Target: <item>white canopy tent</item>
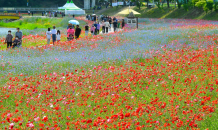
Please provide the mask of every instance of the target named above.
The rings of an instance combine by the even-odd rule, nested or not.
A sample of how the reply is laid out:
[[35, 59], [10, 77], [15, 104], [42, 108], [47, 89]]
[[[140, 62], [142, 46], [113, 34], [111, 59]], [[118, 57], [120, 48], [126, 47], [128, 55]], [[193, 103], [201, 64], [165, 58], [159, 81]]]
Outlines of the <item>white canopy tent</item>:
[[65, 12], [65, 14], [69, 14], [80, 15], [84, 15], [85, 13], [85, 11], [81, 9], [74, 4], [72, 0], [71, 1], [70, 3], [69, 0], [67, 2], [63, 7], [59, 7], [58, 10], [66, 11]]

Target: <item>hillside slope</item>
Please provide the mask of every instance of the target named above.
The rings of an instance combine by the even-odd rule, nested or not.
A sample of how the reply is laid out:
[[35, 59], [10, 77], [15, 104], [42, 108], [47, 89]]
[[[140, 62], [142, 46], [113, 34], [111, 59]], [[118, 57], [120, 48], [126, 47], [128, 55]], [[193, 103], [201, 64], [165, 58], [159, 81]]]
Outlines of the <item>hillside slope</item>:
[[[142, 18], [168, 18], [185, 19], [197, 19], [214, 20], [218, 20], [218, 12], [214, 11], [208, 11], [208, 13], [206, 13], [203, 9], [195, 8], [189, 9], [189, 11], [185, 11], [183, 8], [179, 9], [174, 7], [169, 8], [165, 7], [162, 8], [164, 9], [159, 9], [156, 7], [152, 8], [148, 8], [143, 6], [141, 9], [136, 8], [138, 7], [130, 7], [132, 8], [136, 11], [142, 14], [138, 15], [136, 15], [137, 17]], [[119, 12], [126, 9], [128, 7], [117, 7], [119, 8], [113, 7], [115, 8], [110, 8], [100, 13], [112, 16], [119, 16]]]

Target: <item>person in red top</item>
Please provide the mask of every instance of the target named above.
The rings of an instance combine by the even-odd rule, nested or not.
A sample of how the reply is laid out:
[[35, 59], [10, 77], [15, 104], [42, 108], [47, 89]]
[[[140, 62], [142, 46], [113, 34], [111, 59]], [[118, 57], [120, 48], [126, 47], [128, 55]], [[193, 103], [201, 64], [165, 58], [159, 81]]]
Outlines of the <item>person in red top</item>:
[[74, 39], [74, 37], [75, 31], [72, 27], [71, 25], [67, 31], [67, 37], [68, 41], [70, 41]]

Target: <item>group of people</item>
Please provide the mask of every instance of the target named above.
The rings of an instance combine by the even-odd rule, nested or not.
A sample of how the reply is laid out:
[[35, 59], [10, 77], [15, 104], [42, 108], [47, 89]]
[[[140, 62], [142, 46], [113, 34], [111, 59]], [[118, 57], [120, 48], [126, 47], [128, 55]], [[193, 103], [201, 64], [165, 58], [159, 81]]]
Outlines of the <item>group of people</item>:
[[79, 25], [76, 25], [76, 29], [74, 25], [70, 24], [69, 24], [67, 28], [67, 40], [70, 41], [74, 39], [78, 39], [80, 37], [81, 31], [81, 27], [80, 29]]
[[15, 38], [13, 41], [13, 36], [11, 30], [9, 30], [5, 40], [5, 43], [7, 43], [7, 48], [11, 48], [20, 47], [22, 46], [22, 39], [23, 35], [21, 31], [20, 32], [20, 28], [17, 28], [17, 32], [15, 34]]
[[[88, 15], [86, 17], [87, 20], [95, 21], [90, 30], [92, 35], [96, 35], [99, 34], [99, 31], [102, 26], [102, 33], [105, 34], [103, 33], [108, 33], [108, 31], [112, 28], [114, 29], [114, 33], [120, 26], [121, 23], [121, 26], [122, 30], [125, 25], [125, 22], [123, 18], [122, 21], [118, 21], [118, 20], [115, 16], [112, 20], [112, 18], [108, 16], [100, 16], [100, 17]], [[85, 29], [86, 32], [89, 31], [87, 27], [87, 26], [86, 24]], [[99, 22], [96, 22], [97, 21]], [[87, 36], [87, 33], [86, 34]]]
[[[63, 17], [65, 17], [65, 13], [63, 12], [59, 12], [55, 11], [57, 12], [52, 12], [46, 13], [48, 12], [42, 12], [42, 16], [51, 17], [58, 17], [58, 13], [59, 14]], [[28, 12], [29, 17], [31, 13], [33, 17], [34, 13], [35, 12], [31, 11], [33, 12], [29, 11]]]
[[[61, 38], [61, 34], [60, 30], [56, 30], [56, 28], [54, 25], [52, 31], [49, 27], [48, 30], [46, 33], [47, 39], [47, 44], [50, 44], [51, 38], [54, 46], [55, 42], [60, 42]], [[74, 26], [75, 25], [69, 24], [67, 28], [67, 40], [70, 41], [74, 39], [78, 39], [79, 38], [81, 33], [81, 28], [80, 30], [79, 24], [78, 26], [77, 24], [75, 29]]]
[[[113, 20], [111, 17], [107, 16], [100, 19], [98, 22], [94, 22], [94, 24], [92, 24], [91, 29], [88, 24], [87, 22], [85, 26], [84, 25], [85, 31], [85, 35], [88, 36], [89, 32], [90, 31], [92, 35], [98, 35], [100, 32], [101, 26], [102, 28], [102, 33], [108, 33], [111, 28], [113, 27], [115, 32], [119, 26], [118, 20], [114, 17]], [[17, 32], [15, 34], [15, 38], [13, 41], [13, 37], [12, 32], [13, 31], [9, 30], [5, 41], [7, 44], [7, 48], [13, 47], [12, 48], [23, 46], [22, 45], [22, 39], [23, 35], [21, 30], [20, 32], [20, 28], [17, 28]], [[50, 44], [51, 39], [53, 43], [54, 46], [55, 42], [59, 42], [61, 39], [61, 32], [60, 30], [56, 30], [56, 28], [57, 27], [53, 26], [53, 29], [48, 28], [48, 31], [46, 31], [47, 43], [48, 44]], [[78, 39], [80, 36], [81, 32], [81, 28], [77, 24], [75, 28], [75, 26], [71, 24], [68, 24], [67, 31], [67, 40], [70, 41], [74, 39]], [[122, 21], [122, 29], [125, 25], [125, 23], [123, 18]]]

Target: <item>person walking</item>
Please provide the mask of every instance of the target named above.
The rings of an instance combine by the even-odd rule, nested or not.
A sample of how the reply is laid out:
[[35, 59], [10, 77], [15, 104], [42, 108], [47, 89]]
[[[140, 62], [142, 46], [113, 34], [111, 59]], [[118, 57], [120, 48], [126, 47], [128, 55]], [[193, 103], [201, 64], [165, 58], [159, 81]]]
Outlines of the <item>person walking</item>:
[[110, 24], [107, 20], [105, 23], [105, 28], [107, 34], [108, 32], [108, 30], [110, 26]]
[[125, 24], [125, 22], [123, 18], [122, 20], [122, 30], [124, 28]]
[[57, 31], [55, 26], [53, 26], [53, 28], [51, 32], [52, 36], [53, 44], [54, 46], [55, 41], [56, 43], [57, 35]]
[[80, 30], [79, 25], [76, 25], [75, 35], [75, 39], [78, 39], [81, 33], [81, 28]]
[[51, 44], [50, 43], [51, 35], [52, 35], [49, 27], [47, 33], [46, 31], [47, 41], [47, 45]]
[[95, 32], [95, 28], [94, 23], [91, 28], [91, 33], [93, 36]]
[[100, 23], [98, 21], [97, 26], [97, 34], [99, 34], [100, 28]]
[[69, 26], [69, 29], [67, 31], [67, 37], [68, 41], [70, 41], [74, 39], [74, 35], [75, 31], [72, 27], [73, 26]]
[[85, 29], [85, 36], [88, 36], [89, 30], [88, 22], [87, 24], [86, 22]]
[[113, 25], [114, 31], [115, 33], [117, 26], [117, 22], [115, 21], [117, 20], [113, 21]]
[[110, 17], [109, 20], [110, 27], [112, 27], [112, 19]]
[[75, 18], [75, 15], [73, 13], [73, 18]]
[[28, 15], [30, 16], [30, 11], [28, 11]]
[[32, 17], [33, 15], [33, 10], [32, 12]]
[[15, 37], [19, 37], [18, 38], [20, 41], [20, 45], [19, 43], [18, 47], [22, 46], [22, 39], [23, 35], [21, 31], [20, 32], [20, 28], [17, 28], [17, 32], [15, 33]]
[[102, 32], [104, 35], [105, 31], [105, 22], [103, 20], [102, 25]]
[[120, 28], [120, 23], [121, 25], [120, 21], [117, 21], [117, 28]]
[[57, 32], [57, 42], [60, 42], [61, 40], [61, 33], [59, 29]]
[[116, 21], [116, 18], [114, 16], [113, 21]]
[[95, 32], [94, 30], [94, 35], [97, 35], [97, 24], [98, 23], [94, 22]]
[[13, 40], [13, 35], [11, 34], [11, 30], [9, 30], [7, 35], [6, 38], [5, 43], [7, 43], [7, 48], [12, 47], [12, 40], [13, 42], [12, 38]]

